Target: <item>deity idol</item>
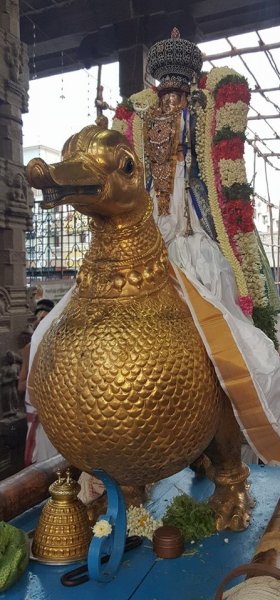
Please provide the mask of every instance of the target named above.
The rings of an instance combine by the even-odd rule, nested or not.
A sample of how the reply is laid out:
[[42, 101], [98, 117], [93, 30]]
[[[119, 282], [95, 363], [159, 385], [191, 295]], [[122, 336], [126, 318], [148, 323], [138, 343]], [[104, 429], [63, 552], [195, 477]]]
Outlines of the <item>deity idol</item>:
[[[112, 127], [125, 134], [134, 146], [145, 168], [145, 178], [154, 206], [154, 217], [167, 246], [170, 260], [181, 269], [197, 292], [197, 296], [186, 294], [186, 298], [209, 355], [218, 372], [222, 384], [233, 401], [246, 437], [253, 448], [258, 447], [258, 455], [267, 460], [266, 449], [256, 442], [262, 438], [261, 430], [257, 433], [257, 415], [260, 407], [268, 411], [268, 420], [279, 433], [278, 375], [280, 366], [276, 333], [276, 320], [280, 305], [268, 262], [254, 226], [251, 190], [247, 182], [243, 156], [248, 107], [250, 95], [247, 80], [230, 68], [213, 68], [209, 74], [201, 76], [202, 54], [194, 44], [182, 38], [175, 27], [170, 39], [158, 42], [148, 52], [147, 73], [160, 82], [157, 88], [149, 88], [137, 93], [117, 108]], [[214, 326], [210, 335], [212, 312], [200, 314], [200, 296], [222, 315], [221, 325], [227, 324], [248, 369], [249, 378], [258, 397], [255, 407], [255, 418], [249, 426], [255, 440], [244, 425], [243, 414], [247, 411], [250, 394], [245, 384], [239, 390], [234, 401], [230, 381], [233, 371], [227, 372], [218, 355], [223, 352], [221, 340], [223, 332]], [[234, 363], [235, 357], [229, 358]]]

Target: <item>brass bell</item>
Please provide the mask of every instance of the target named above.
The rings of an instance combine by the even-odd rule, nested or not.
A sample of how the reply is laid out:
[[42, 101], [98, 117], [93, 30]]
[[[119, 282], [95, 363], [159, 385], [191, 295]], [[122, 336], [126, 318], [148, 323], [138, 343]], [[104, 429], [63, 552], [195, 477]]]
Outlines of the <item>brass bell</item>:
[[66, 478], [61, 477], [61, 473], [57, 472], [58, 478], [50, 487], [49, 490], [51, 497], [47, 502], [44, 507], [35, 532], [32, 545], [32, 556], [40, 561], [48, 563], [61, 564], [73, 562], [86, 558], [89, 544], [91, 540], [92, 534], [87, 514], [86, 508], [83, 504], [77, 497], [80, 490], [80, 485], [70, 477], [70, 470], [66, 470]]

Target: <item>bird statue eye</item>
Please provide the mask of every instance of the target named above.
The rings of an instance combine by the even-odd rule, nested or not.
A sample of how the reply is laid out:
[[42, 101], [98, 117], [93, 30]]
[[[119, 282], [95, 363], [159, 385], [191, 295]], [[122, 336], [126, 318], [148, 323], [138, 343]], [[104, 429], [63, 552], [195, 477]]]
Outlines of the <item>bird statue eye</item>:
[[133, 172], [134, 168], [134, 161], [130, 158], [128, 158], [125, 163], [123, 167], [123, 171], [127, 174], [131, 174]]

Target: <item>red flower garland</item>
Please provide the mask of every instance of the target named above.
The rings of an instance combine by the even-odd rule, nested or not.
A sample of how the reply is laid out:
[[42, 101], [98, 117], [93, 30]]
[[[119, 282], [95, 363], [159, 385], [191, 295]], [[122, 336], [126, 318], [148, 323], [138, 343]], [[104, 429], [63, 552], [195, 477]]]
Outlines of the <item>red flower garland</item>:
[[244, 155], [244, 140], [238, 136], [236, 136], [229, 139], [223, 139], [217, 142], [214, 146], [213, 151], [215, 160], [219, 161], [222, 159], [231, 159], [233, 160], [242, 159]]
[[[234, 97], [236, 102], [241, 99], [239, 94], [243, 92], [244, 85], [234, 82], [230, 84], [226, 83], [219, 88], [215, 97], [215, 110], [213, 117], [211, 129], [212, 140], [212, 149], [213, 165], [218, 201], [223, 221], [231, 248], [238, 261], [242, 264], [242, 259], [235, 236], [239, 233], [246, 233], [253, 230], [253, 208], [250, 202], [241, 197], [228, 200], [224, 194], [224, 190], [222, 185], [220, 169], [220, 159], [231, 160], [242, 160], [244, 155], [244, 139], [239, 135], [235, 135], [232, 130], [232, 137], [226, 136], [215, 143], [214, 137], [216, 133], [216, 118], [217, 112], [223, 103], [229, 105]], [[238, 301], [243, 311], [247, 316], [252, 314], [253, 303], [250, 294], [239, 296]], [[224, 91], [220, 93], [220, 98], [217, 103], [218, 93], [220, 89]]]
[[204, 73], [206, 74], [202, 74], [199, 79], [198, 84], [199, 89], [205, 89], [207, 81], [208, 73]]
[[253, 216], [253, 206], [249, 202], [245, 203], [243, 199], [234, 199], [229, 201], [222, 205], [221, 209], [225, 225], [228, 233], [231, 238], [238, 233], [248, 233], [254, 231]]
[[235, 103], [238, 101], [242, 101], [246, 104], [249, 104], [250, 98], [250, 92], [247, 85], [244, 83], [228, 83], [223, 85], [218, 89], [215, 100], [215, 104], [217, 110], [222, 107], [227, 103]]
[[118, 106], [115, 113], [114, 118], [116, 118], [120, 120], [127, 120], [130, 118], [133, 113], [125, 107], [123, 106]]

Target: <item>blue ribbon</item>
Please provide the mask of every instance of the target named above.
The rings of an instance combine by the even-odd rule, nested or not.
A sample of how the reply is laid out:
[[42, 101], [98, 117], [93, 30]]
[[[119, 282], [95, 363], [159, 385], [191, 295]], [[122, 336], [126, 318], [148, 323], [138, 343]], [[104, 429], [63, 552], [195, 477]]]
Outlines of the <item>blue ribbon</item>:
[[[125, 547], [127, 526], [126, 519], [126, 508], [123, 495], [117, 483], [102, 470], [94, 470], [93, 474], [103, 482], [106, 488], [107, 494], [107, 510], [106, 514], [99, 517], [97, 521], [106, 520], [112, 525], [112, 533], [107, 536], [99, 537], [94, 536], [91, 542], [88, 553], [88, 571], [91, 578], [103, 583], [111, 581], [114, 577], [119, 569], [122, 559]], [[101, 560], [104, 555], [110, 555], [109, 562], [102, 564]]]

